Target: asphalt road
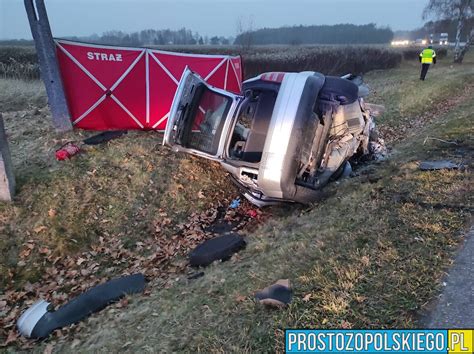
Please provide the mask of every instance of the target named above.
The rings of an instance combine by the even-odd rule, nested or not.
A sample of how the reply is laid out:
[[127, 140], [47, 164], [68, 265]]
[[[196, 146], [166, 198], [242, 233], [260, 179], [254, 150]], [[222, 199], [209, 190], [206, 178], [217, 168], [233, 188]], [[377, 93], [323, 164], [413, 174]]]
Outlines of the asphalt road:
[[427, 327], [432, 328], [474, 328], [474, 226], [472, 226], [466, 237], [465, 241], [456, 258], [452, 268], [451, 268], [445, 281], [446, 285], [440, 296], [437, 304], [427, 321]]

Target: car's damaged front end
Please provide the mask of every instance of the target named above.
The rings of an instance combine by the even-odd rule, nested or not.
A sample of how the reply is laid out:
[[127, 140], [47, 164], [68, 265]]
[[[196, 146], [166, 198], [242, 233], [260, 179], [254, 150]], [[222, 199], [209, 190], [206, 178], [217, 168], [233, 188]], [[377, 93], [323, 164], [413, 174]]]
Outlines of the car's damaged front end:
[[176, 93], [165, 134], [164, 143], [179, 151], [183, 151], [218, 161], [229, 173], [245, 197], [258, 206], [263, 206], [283, 202], [311, 203], [319, 198], [321, 188], [342, 171], [350, 158], [356, 154], [367, 154], [371, 130], [374, 126], [370, 112], [365, 109], [363, 100], [360, 96], [359, 87], [347, 78], [332, 77], [313, 72], [291, 73], [266, 73], [243, 83], [242, 96], [209, 86], [199, 76], [186, 69]]

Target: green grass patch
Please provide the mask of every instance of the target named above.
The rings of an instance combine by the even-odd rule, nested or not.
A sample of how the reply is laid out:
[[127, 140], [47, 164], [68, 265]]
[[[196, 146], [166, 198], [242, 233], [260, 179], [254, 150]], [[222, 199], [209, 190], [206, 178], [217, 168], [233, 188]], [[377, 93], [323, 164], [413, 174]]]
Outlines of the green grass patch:
[[466, 86], [474, 82], [474, 65], [466, 63], [462, 66], [453, 64], [447, 59], [433, 66], [429, 71], [425, 81], [419, 80], [420, 65], [415, 62], [410, 62], [397, 69], [393, 69], [389, 71], [373, 71], [366, 76], [366, 80], [375, 91], [369, 101], [385, 105], [387, 109], [384, 115], [380, 118], [379, 123], [388, 128], [396, 129], [403, 125], [410, 124], [419, 117], [425, 115], [435, 116], [440, 114], [437, 104], [441, 102], [445, 104], [460, 95]]

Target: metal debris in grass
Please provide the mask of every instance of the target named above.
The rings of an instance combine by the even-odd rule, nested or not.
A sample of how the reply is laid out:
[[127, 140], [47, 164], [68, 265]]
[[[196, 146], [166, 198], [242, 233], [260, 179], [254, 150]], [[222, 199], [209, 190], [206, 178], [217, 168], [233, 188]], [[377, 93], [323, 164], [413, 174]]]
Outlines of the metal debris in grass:
[[446, 160], [440, 160], [436, 161], [424, 161], [420, 162], [419, 167], [420, 170], [423, 171], [444, 170], [463, 169], [466, 167], [463, 165], [458, 163], [454, 163], [450, 161]]
[[458, 145], [458, 143], [454, 141], [449, 141], [433, 137], [428, 137], [428, 136], [424, 139], [423, 144], [424, 146], [428, 140], [433, 140], [445, 143], [447, 144], [451, 144]]

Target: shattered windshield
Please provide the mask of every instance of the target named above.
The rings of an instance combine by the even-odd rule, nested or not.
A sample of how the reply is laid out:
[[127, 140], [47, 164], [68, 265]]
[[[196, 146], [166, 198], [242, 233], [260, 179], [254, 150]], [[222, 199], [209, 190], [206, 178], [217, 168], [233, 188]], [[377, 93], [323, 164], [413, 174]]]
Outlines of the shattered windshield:
[[189, 117], [193, 121], [189, 123], [192, 129], [189, 133], [186, 147], [198, 150], [210, 154], [215, 155], [217, 152], [223, 126], [228, 112], [232, 103], [231, 98], [222, 95], [205, 88], [198, 93]]

